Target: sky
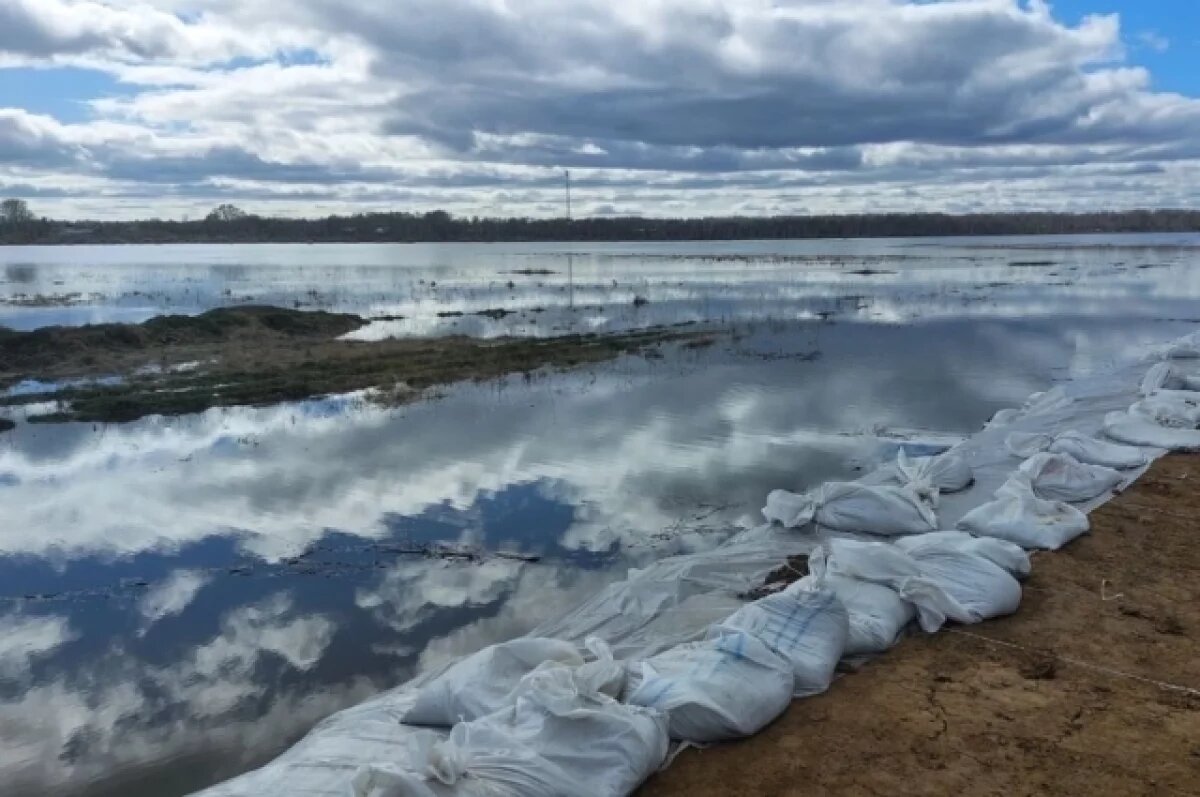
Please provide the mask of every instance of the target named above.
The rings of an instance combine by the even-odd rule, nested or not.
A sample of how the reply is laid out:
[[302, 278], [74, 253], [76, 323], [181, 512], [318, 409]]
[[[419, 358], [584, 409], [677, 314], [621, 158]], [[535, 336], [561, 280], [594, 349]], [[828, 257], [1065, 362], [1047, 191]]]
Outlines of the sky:
[[1200, 207], [1200, 2], [1190, 0], [406, 0], [0, 0], [0, 196], [24, 197], [36, 213], [59, 218], [197, 218], [224, 201], [263, 215], [319, 216], [334, 212], [446, 210], [457, 215], [562, 216], [564, 168], [571, 171], [576, 215], [697, 216], [928, 211], [1099, 210], [1144, 207]]

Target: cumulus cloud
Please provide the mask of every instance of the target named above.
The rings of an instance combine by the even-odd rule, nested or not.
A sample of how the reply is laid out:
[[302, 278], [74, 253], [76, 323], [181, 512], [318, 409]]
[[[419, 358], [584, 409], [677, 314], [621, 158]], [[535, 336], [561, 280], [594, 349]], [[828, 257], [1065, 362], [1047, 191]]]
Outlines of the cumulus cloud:
[[[1133, 204], [1176, 204], [1189, 198], [1154, 168], [1166, 163], [1196, 165], [1200, 100], [1152, 90], [1148, 71], [1125, 64], [1121, 25], [1116, 15], [1094, 15], [1067, 26], [1040, 0], [865, 0], [851, 4], [817, 0], [445, 0], [268, 3], [264, 0], [17, 0], [0, 10], [0, 63], [78, 64], [107, 71], [137, 90], [126, 96], [95, 99], [94, 119], [71, 126], [28, 114], [0, 118], [0, 185], [17, 183], [16, 169], [63, 173], [84, 170], [107, 184], [107, 200], [150, 190], [170, 194], [179, 208], [230, 197], [288, 213], [312, 206], [444, 206], [457, 212], [557, 213], [558, 168], [576, 169], [581, 208], [654, 213], [867, 210], [853, 188], [910, 187], [949, 174], [954, 186], [887, 207], [948, 209], [979, 196], [979, 183], [1038, 177], [1046, 182], [1016, 199], [1036, 207], [1065, 207], [1077, 201], [1095, 163], [1141, 166]], [[1160, 39], [1142, 34], [1137, 46], [1160, 47]], [[1100, 189], [1081, 201], [1108, 205]]]

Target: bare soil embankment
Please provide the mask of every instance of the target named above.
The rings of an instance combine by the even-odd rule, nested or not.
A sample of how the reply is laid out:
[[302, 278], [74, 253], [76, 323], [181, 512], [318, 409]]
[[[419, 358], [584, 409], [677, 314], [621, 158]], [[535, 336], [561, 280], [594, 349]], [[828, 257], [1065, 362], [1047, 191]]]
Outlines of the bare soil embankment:
[[380, 390], [379, 401], [394, 402], [409, 400], [428, 387], [466, 380], [480, 380], [545, 368], [567, 368], [653, 350], [659, 344], [699, 339], [708, 333], [695, 329], [655, 327], [626, 333], [573, 335], [548, 338], [503, 338], [488, 340], [459, 336], [425, 339], [396, 339], [368, 342], [342, 340], [338, 337], [365, 325], [368, 320], [354, 315], [249, 306], [214, 310], [197, 316], [162, 316], [140, 324], [108, 324], [79, 327], [48, 327], [24, 333], [0, 328], [0, 390], [24, 380], [56, 381], [118, 376], [117, 383], [84, 383], [49, 392], [27, 392], [0, 400], [9, 405], [62, 401], [61, 410], [29, 418], [33, 421], [130, 421], [150, 414], [179, 415], [218, 406], [262, 405], [372, 388]]
[[997, 796], [1132, 797], [1139, 795], [1200, 795], [1200, 500], [1200, 456], [1169, 456], [1157, 462], [1133, 487], [1091, 515], [1092, 531], [1062, 551], [1037, 554], [1018, 614], [984, 624], [908, 638], [858, 672], [841, 677], [825, 695], [795, 702], [775, 724], [751, 740], [686, 752], [640, 790], [639, 797], [777, 795]]

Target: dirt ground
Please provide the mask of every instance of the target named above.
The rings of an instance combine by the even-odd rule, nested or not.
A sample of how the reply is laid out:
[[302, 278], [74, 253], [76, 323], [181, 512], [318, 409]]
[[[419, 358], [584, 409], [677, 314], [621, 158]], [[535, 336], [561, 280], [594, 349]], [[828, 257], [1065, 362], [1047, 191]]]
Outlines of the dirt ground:
[[823, 696], [797, 702], [767, 730], [750, 740], [686, 752], [639, 791], [640, 797], [772, 795], [997, 795], [1093, 797], [1151, 795], [1200, 795], [1200, 494], [1200, 456], [1170, 456], [1159, 461], [1136, 485], [1091, 516], [1093, 531], [1062, 551], [1037, 554], [1019, 614], [987, 623], [908, 638], [861, 670], [841, 677]]

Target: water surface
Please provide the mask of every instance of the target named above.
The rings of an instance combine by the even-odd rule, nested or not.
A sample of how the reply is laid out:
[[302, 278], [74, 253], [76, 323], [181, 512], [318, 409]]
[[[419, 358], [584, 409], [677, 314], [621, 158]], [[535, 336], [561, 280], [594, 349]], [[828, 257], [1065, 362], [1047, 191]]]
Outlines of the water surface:
[[[0, 773], [9, 795], [178, 795], [231, 775], [274, 755], [323, 716], [449, 657], [521, 633], [650, 558], [717, 545], [731, 530], [756, 523], [766, 492], [850, 477], [906, 444], [931, 450], [972, 433], [994, 412], [1062, 379], [1099, 371], [1197, 327], [1197, 236], [1118, 236], [1109, 238], [769, 242], [649, 245], [91, 247], [1, 250], [0, 323], [18, 327], [128, 319], [249, 301], [405, 316], [367, 329], [373, 334], [550, 334], [560, 329], [614, 329], [692, 321], [716, 328], [712, 346], [667, 348], [662, 359], [628, 358], [581, 370], [454, 386], [413, 405], [384, 409], [354, 394], [261, 409], [236, 408], [122, 425], [28, 425], [0, 436]], [[502, 318], [438, 315], [494, 308], [517, 311]]]

